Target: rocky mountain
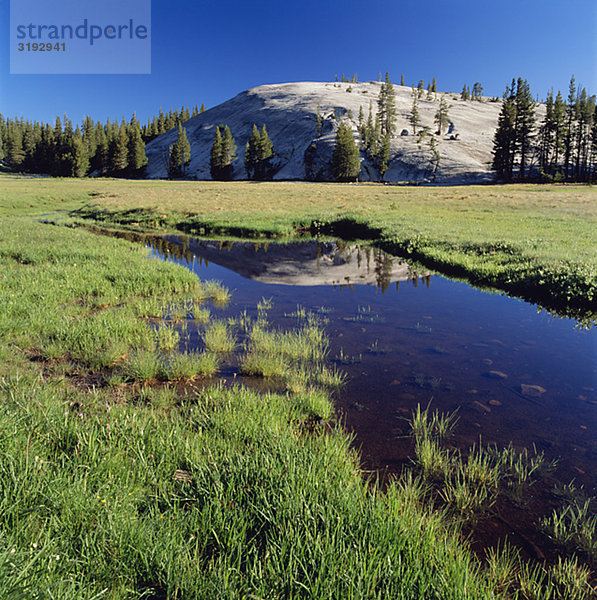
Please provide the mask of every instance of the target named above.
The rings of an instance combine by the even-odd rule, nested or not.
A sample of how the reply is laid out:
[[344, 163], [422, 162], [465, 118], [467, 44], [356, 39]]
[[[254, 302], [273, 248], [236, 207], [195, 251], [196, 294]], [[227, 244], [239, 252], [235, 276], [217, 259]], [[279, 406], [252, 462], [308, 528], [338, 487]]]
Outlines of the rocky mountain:
[[[260, 129], [264, 123], [275, 149], [275, 180], [332, 179], [329, 168], [338, 124], [343, 120], [350, 122], [358, 142], [357, 125], [361, 106], [366, 119], [371, 104], [374, 116], [377, 110], [377, 100], [382, 84], [378, 82], [348, 83], [301, 82], [260, 86], [243, 92], [231, 99], [196, 116], [184, 124], [191, 147], [191, 160], [187, 170], [187, 178], [210, 179], [209, 159], [216, 128], [220, 123], [228, 125], [236, 141], [238, 157], [234, 164], [234, 179], [245, 179], [244, 149], [255, 123]], [[501, 104], [484, 97], [482, 102], [461, 100], [457, 93], [436, 93], [431, 100], [424, 94], [418, 105], [422, 125], [435, 132], [434, 117], [439, 105], [440, 97], [444, 96], [449, 106], [450, 127], [442, 136], [434, 135], [440, 155], [440, 160], [436, 171], [433, 155], [427, 139], [420, 141], [408, 121], [414, 91], [409, 87], [394, 85], [398, 116], [396, 133], [391, 141], [390, 156], [384, 181], [430, 181], [435, 174], [436, 183], [470, 183], [487, 181], [493, 178], [490, 168], [493, 137]], [[147, 175], [150, 179], [167, 177], [168, 147], [177, 139], [174, 128], [153, 140], [145, 147], [148, 158]], [[362, 154], [360, 181], [380, 180], [379, 174], [371, 162]], [[317, 130], [317, 111], [324, 117], [320, 135]]]

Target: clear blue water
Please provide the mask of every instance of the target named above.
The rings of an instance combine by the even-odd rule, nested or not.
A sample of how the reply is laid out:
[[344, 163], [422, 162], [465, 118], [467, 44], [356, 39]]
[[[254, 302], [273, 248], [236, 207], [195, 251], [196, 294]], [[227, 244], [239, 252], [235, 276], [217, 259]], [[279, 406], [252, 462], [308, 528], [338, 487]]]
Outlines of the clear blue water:
[[409, 272], [399, 259], [369, 248], [358, 249], [345, 244], [314, 242], [286, 244], [222, 243], [169, 237], [168, 243], [153, 251], [154, 256], [182, 264], [203, 279], [217, 279], [229, 288], [233, 297], [227, 309], [213, 309], [228, 317], [244, 310], [256, 316], [256, 305], [263, 297], [273, 300], [269, 318], [274, 323], [291, 327], [294, 320], [286, 316], [299, 306], [316, 311], [325, 306], [326, 330], [331, 342], [330, 356], [349, 377], [335, 401], [347, 428], [355, 433], [355, 444], [360, 447], [365, 466], [375, 469], [398, 470], [412, 450], [404, 436], [409, 430], [404, 418], [420, 403], [444, 411], [457, 410], [460, 417], [455, 444], [466, 448], [482, 437], [483, 442], [530, 447], [533, 443], [550, 458], [558, 458], [560, 479], [574, 480], [595, 495], [597, 464], [597, 335], [595, 330], [583, 330], [571, 319], [556, 318], [528, 303], [496, 293], [489, 293], [435, 274]]

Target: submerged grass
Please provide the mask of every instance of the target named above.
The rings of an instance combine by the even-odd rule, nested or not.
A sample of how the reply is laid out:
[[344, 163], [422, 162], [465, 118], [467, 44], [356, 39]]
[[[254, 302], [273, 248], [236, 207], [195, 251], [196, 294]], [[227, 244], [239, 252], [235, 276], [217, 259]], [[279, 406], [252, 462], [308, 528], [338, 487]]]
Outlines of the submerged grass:
[[556, 463], [547, 461], [542, 452], [530, 452], [526, 447], [519, 451], [510, 444], [502, 449], [492, 446], [474, 445], [464, 457], [460, 451], [447, 449], [445, 445], [458, 421], [456, 413], [443, 414], [418, 405], [411, 418], [411, 432], [415, 445], [415, 462], [424, 480], [433, 484], [439, 497], [448, 509], [459, 521], [473, 523], [491, 508], [500, 494], [505, 495], [518, 505], [524, 505], [527, 489], [543, 474], [553, 469]]
[[587, 496], [571, 483], [566, 491], [568, 492], [565, 504], [559, 508], [554, 510], [551, 515], [541, 520], [540, 525], [541, 530], [557, 544], [569, 551], [579, 551], [587, 555], [592, 562], [597, 562], [597, 498]]

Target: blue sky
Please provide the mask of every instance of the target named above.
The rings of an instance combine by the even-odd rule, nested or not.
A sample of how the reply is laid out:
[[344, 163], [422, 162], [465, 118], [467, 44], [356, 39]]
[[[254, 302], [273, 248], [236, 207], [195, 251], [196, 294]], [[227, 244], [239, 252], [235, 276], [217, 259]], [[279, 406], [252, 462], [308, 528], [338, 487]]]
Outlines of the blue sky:
[[571, 73], [575, 73], [577, 83], [597, 94], [597, 2], [593, 0], [358, 0], [304, 0], [289, 2], [266, 0], [202, 0], [171, 2], [152, 0], [152, 71], [150, 75], [9, 75], [9, 0], [0, 0], [0, 95], [0, 113], [53, 122], [56, 115], [65, 113], [78, 122], [86, 113], [97, 119], [129, 117], [134, 110], [143, 122], [162, 107], [166, 110], [184, 104], [213, 106], [254, 85], [292, 81], [331, 81], [335, 75], [358, 73], [359, 81], [376, 79], [379, 72], [389, 71], [393, 81], [398, 83], [403, 72], [407, 85], [436, 77], [440, 91], [460, 91], [463, 85], [481, 81], [487, 95], [500, 95], [513, 76], [527, 78], [534, 94], [543, 98], [552, 86], [566, 94]]

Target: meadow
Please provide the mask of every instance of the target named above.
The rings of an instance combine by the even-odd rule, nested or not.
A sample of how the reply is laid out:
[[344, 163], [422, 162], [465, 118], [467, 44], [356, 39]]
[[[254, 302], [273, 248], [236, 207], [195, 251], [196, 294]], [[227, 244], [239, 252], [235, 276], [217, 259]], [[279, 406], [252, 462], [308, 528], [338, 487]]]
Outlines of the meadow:
[[[596, 550], [592, 505], [582, 519], [573, 506], [541, 525], [570, 551], [555, 563], [528, 564], [507, 548], [490, 549], [483, 560], [472, 554], [461, 532], [464, 521], [478, 516], [484, 502], [495, 492], [516, 493], [545, 466], [540, 456], [478, 448], [467, 457], [454, 454], [446, 446], [455, 419], [421, 410], [412, 416], [413, 469], [383, 489], [363, 475], [350, 438], [335, 421], [331, 390], [341, 388], [341, 376], [328, 368], [326, 332], [309, 316], [286, 331], [268, 325], [266, 302], [252, 321], [243, 315], [226, 323], [213, 318], [210, 307], [229, 300], [229, 292], [216, 282], [202, 282], [181, 266], [149, 259], [142, 245], [93, 233], [75, 225], [83, 216], [139, 230], [171, 230], [220, 223], [223, 232], [250, 225], [254, 235], [291, 235], [316, 223], [332, 223], [347, 218], [338, 205], [369, 193], [368, 200], [356, 200], [349, 218], [370, 228], [403, 219], [404, 230], [442, 238], [453, 227], [459, 244], [470, 230], [452, 213], [473, 201], [453, 197], [451, 203], [435, 194], [436, 218], [429, 217], [425, 190], [381, 187], [320, 186], [54, 180], [5, 177], [0, 200], [0, 598], [128, 598], [345, 598], [506, 599], [590, 598], [594, 592], [588, 560]], [[594, 219], [591, 188], [555, 188], [551, 208], [529, 198], [516, 219], [516, 198], [523, 205], [524, 188], [513, 188], [509, 214], [498, 220], [498, 198], [470, 209], [480, 223], [473, 233], [480, 244], [485, 229], [514, 244], [513, 222], [530, 234], [529, 214], [553, 226], [540, 234], [549, 241], [532, 255], [533, 261], [592, 268], [590, 219]], [[215, 376], [230, 352], [238, 352], [246, 375], [279, 381], [278, 392], [262, 393], [220, 383]], [[203, 349], [195, 354], [179, 349], [187, 321], [200, 328]], [[42, 223], [33, 216], [78, 209], [82, 211], [55, 224]], [[404, 217], [393, 216], [391, 203], [404, 207]], [[443, 190], [455, 195], [475, 190]], [[547, 187], [537, 197], [551, 197]]]
[[254, 238], [278, 238], [302, 235], [333, 235], [349, 239], [366, 239], [392, 254], [408, 257], [442, 273], [464, 279], [475, 285], [493, 287], [571, 316], [591, 320], [597, 301], [597, 195], [593, 187], [581, 185], [532, 185], [429, 187], [337, 184], [226, 182], [37, 179], [3, 178], [2, 208], [6, 211], [20, 211], [24, 207], [78, 207], [73, 216], [115, 227], [146, 231], [177, 231], [194, 235]]

